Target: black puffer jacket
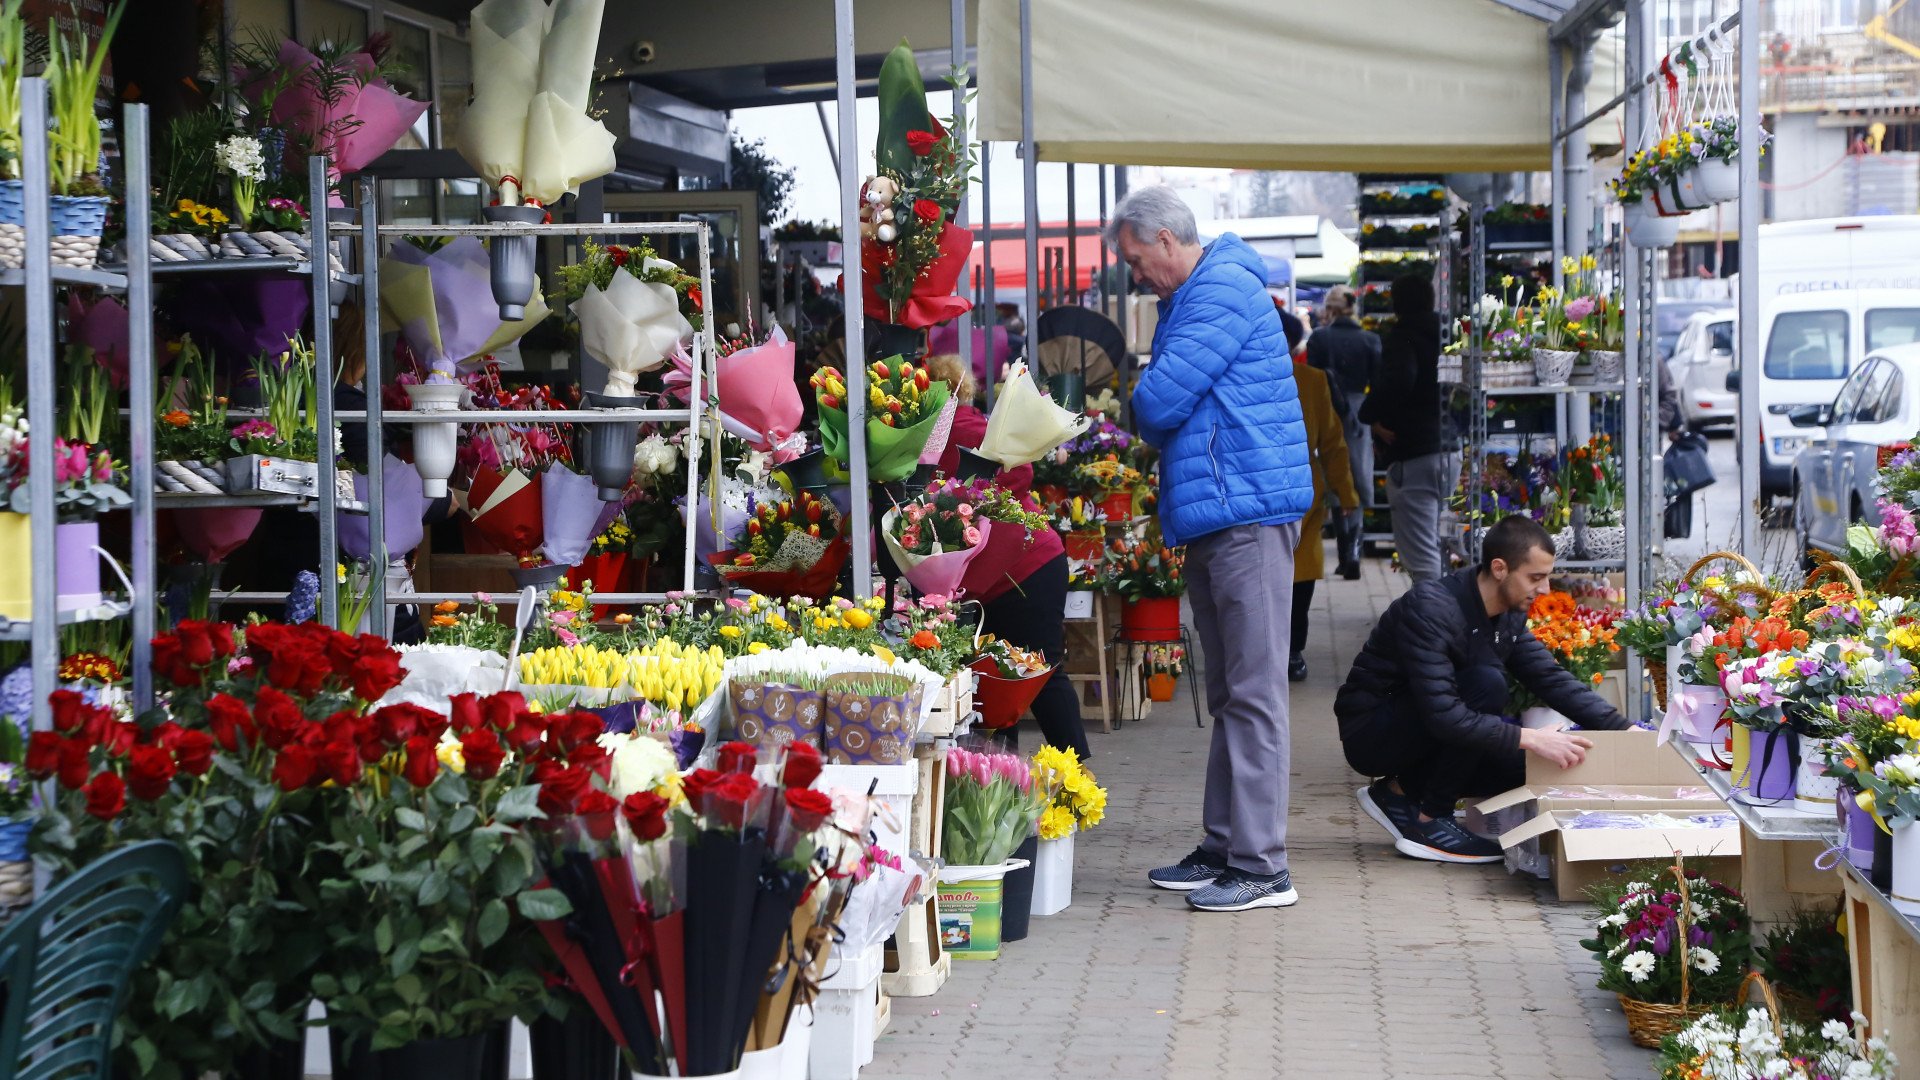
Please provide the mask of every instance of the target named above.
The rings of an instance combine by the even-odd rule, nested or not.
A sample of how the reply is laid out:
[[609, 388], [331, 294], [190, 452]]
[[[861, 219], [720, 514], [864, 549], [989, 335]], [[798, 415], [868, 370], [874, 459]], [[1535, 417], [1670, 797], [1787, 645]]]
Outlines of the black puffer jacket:
[[1458, 697], [1456, 670], [1491, 665], [1500, 666], [1545, 703], [1587, 729], [1616, 730], [1628, 727], [1626, 718], [1560, 666], [1527, 629], [1525, 612], [1512, 610], [1490, 620], [1476, 585], [1476, 570], [1470, 568], [1418, 585], [1391, 604], [1373, 631], [1336, 697], [1335, 711], [1344, 738], [1392, 698], [1411, 697], [1437, 737], [1447, 742], [1464, 742], [1491, 752], [1517, 750], [1520, 729], [1498, 716], [1474, 712]]
[[1392, 442], [1379, 441], [1377, 455], [1384, 465], [1457, 449], [1460, 443], [1449, 418], [1443, 415], [1438, 379], [1438, 361], [1441, 347], [1439, 321], [1431, 312], [1420, 311], [1403, 316], [1381, 339], [1382, 353], [1378, 376], [1359, 411], [1360, 422], [1380, 425], [1395, 435]]
[[1336, 394], [1364, 394], [1379, 376], [1382, 352], [1381, 340], [1373, 333], [1363, 329], [1353, 319], [1343, 316], [1317, 331], [1307, 341], [1307, 357], [1309, 365], [1328, 372], [1334, 381]]

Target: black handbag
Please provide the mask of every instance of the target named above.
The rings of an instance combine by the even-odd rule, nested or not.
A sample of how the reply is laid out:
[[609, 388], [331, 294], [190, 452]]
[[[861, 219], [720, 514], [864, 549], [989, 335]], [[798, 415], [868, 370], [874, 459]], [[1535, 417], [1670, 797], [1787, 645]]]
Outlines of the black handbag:
[[1669, 445], [1663, 456], [1665, 480], [1664, 487], [1669, 498], [1683, 498], [1717, 481], [1710, 462], [1708, 441], [1702, 433], [1689, 431], [1683, 434]]
[[1689, 494], [1676, 497], [1668, 501], [1663, 514], [1663, 534], [1666, 539], [1685, 539], [1691, 537], [1693, 518], [1693, 496]]

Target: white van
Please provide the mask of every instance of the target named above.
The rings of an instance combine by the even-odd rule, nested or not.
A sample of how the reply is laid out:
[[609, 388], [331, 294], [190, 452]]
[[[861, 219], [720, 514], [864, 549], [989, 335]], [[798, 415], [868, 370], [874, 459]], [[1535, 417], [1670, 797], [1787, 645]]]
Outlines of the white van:
[[[1761, 318], [1762, 489], [1766, 495], [1789, 495], [1794, 457], [1816, 432], [1791, 426], [1785, 413], [1800, 405], [1831, 403], [1850, 371], [1869, 351], [1914, 341], [1920, 330], [1920, 215], [1886, 215], [1771, 223], [1760, 227], [1759, 296]], [[1736, 367], [1747, 367], [1743, 358], [1735, 358]]]
[[[1920, 289], [1860, 289], [1798, 292], [1779, 296], [1763, 306], [1760, 385], [1763, 495], [1789, 496], [1792, 491], [1794, 459], [1819, 432], [1793, 426], [1788, 414], [1800, 406], [1830, 404], [1860, 359], [1871, 352], [1920, 341]], [[1920, 270], [1920, 247], [1907, 256]]]

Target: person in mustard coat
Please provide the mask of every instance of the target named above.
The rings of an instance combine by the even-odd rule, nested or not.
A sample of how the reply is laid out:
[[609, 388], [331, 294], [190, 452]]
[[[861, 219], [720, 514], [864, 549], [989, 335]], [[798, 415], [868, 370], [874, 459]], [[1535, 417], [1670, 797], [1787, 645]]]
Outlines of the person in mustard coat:
[[1307, 673], [1304, 652], [1311, 602], [1316, 582], [1325, 576], [1323, 531], [1329, 496], [1337, 500], [1343, 512], [1354, 512], [1360, 504], [1353, 477], [1341, 418], [1326, 373], [1297, 358], [1293, 368], [1301, 402], [1312, 468], [1314, 503], [1302, 522], [1300, 542], [1295, 555], [1291, 637], [1288, 673], [1291, 682], [1305, 680]]

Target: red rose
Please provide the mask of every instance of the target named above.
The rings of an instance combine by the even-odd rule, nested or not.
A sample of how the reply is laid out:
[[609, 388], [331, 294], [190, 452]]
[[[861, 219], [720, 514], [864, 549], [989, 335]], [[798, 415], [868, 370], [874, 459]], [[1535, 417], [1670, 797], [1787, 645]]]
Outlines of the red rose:
[[581, 746], [595, 741], [604, 731], [604, 722], [598, 715], [587, 712], [573, 712], [554, 717], [548, 724], [548, 734], [551, 742], [563, 753], [569, 753]]
[[355, 695], [362, 701], [371, 702], [378, 700], [400, 684], [404, 676], [398, 653], [386, 646], [377, 651], [365, 647], [352, 669], [349, 678]]
[[504, 731], [512, 727], [517, 717], [528, 709], [525, 700], [519, 692], [504, 691], [490, 695], [479, 702], [481, 714], [485, 722], [494, 729]]
[[110, 756], [115, 758], [126, 757], [133, 750], [138, 737], [138, 730], [135, 724], [117, 719], [109, 712], [101, 710], [94, 721], [90, 721], [88, 734], [93, 742]]
[[190, 629], [185, 629], [179, 634], [182, 661], [197, 668], [204, 667], [214, 660], [212, 644], [203, 630], [197, 626]]
[[268, 686], [260, 690], [256, 696], [255, 712], [262, 739], [267, 747], [278, 750], [298, 741], [304, 732], [306, 721], [298, 706], [290, 697]]
[[591, 774], [586, 770], [565, 766], [552, 762], [543, 762], [536, 770], [535, 777], [540, 787], [539, 807], [548, 818], [558, 818], [572, 814], [578, 802], [590, 788]]
[[54, 730], [63, 734], [69, 734], [80, 729], [90, 715], [90, 710], [81, 695], [74, 691], [62, 689], [53, 691], [48, 699], [52, 714], [52, 725]]
[[362, 761], [356, 744], [350, 741], [328, 743], [317, 752], [317, 768], [328, 779], [341, 786], [349, 786], [361, 779]]
[[630, 828], [639, 840], [646, 841], [656, 840], [665, 834], [667, 826], [666, 816], [668, 805], [666, 799], [652, 792], [639, 792], [627, 797], [621, 808]]
[[278, 753], [272, 772], [272, 778], [284, 791], [291, 792], [305, 787], [314, 780], [317, 770], [317, 762], [313, 751], [302, 745], [295, 744], [286, 746]]
[[606, 792], [595, 789], [589, 791], [579, 800], [575, 813], [584, 820], [588, 834], [594, 841], [605, 841], [611, 838], [615, 827], [615, 814], [620, 805]]
[[606, 749], [596, 742], [583, 744], [567, 755], [567, 762], [571, 765], [586, 769], [604, 777], [609, 769], [610, 756]]
[[683, 778], [682, 784], [683, 792], [688, 801], [697, 809], [702, 807], [705, 794], [721, 777], [720, 773], [710, 769], [700, 768], [692, 771]]
[[787, 758], [782, 771], [782, 784], [788, 788], [809, 788], [821, 773], [822, 759], [819, 750], [810, 743], [796, 742], [790, 745]]
[[166, 749], [156, 746], [138, 746], [132, 750], [128, 769], [129, 787], [135, 797], [148, 801], [156, 800], [166, 793], [177, 770], [173, 757]]
[[718, 748], [717, 757], [718, 771], [723, 774], [742, 773], [750, 773], [755, 767], [757, 760], [756, 748], [751, 744], [739, 741], [724, 743]]
[[170, 750], [174, 748], [184, 730], [175, 722], [168, 720], [147, 731], [141, 736], [139, 741], [144, 744], [163, 747]]
[[230, 623], [193, 620], [183, 620], [175, 628], [175, 632], [181, 639], [184, 652], [193, 657], [207, 656], [206, 660], [195, 660], [196, 663], [205, 664], [217, 659], [226, 659], [234, 654], [234, 628]]
[[180, 770], [192, 776], [202, 776], [210, 769], [215, 745], [214, 738], [205, 731], [190, 730], [181, 732], [174, 742], [173, 750], [177, 758]]
[[513, 725], [506, 734], [506, 740], [515, 751], [523, 754], [531, 749], [540, 745], [543, 740], [547, 726], [546, 718], [540, 714], [529, 712], [521, 712], [514, 719]]
[[436, 740], [425, 736], [416, 736], [406, 742], [406, 759], [402, 775], [410, 785], [418, 789], [424, 789], [431, 785], [438, 773], [438, 766]]
[[87, 784], [91, 770], [88, 745], [78, 737], [62, 740], [59, 747], [58, 780], [63, 787], [77, 791]]
[[750, 813], [750, 805], [760, 790], [760, 785], [748, 774], [734, 773], [723, 777], [706, 792], [707, 813], [718, 826], [737, 829], [744, 828]]
[[920, 199], [914, 203], [914, 214], [922, 223], [933, 224], [939, 221], [943, 212], [940, 206], [932, 200]]
[[940, 137], [929, 131], [909, 130], [905, 137], [909, 148], [915, 156], [925, 157], [930, 154], [939, 141]]
[[619, 267], [624, 267], [628, 260], [629, 254], [627, 248], [611, 245], [605, 249], [614, 266]]
[[151, 666], [154, 672], [160, 675], [177, 687], [197, 686], [200, 681], [200, 674], [181, 658], [181, 643], [176, 635], [168, 634], [155, 637], [151, 642], [152, 654]]
[[416, 736], [428, 733], [438, 715], [429, 709], [409, 703], [401, 703], [383, 707], [372, 714], [370, 719], [380, 739], [390, 746], [397, 748], [405, 745]]
[[497, 775], [505, 758], [505, 751], [497, 734], [490, 729], [482, 728], [467, 733], [460, 738], [466, 766], [466, 774], [469, 778], [485, 781]]
[[[349, 679], [353, 668], [363, 652], [363, 639], [328, 628], [323, 628], [323, 633], [318, 642], [327, 655], [334, 674], [344, 681]], [[383, 640], [376, 648], [386, 646]], [[302, 630], [308, 625], [318, 624], [303, 624]]]
[[244, 703], [230, 695], [221, 692], [208, 699], [206, 705], [210, 725], [213, 735], [224, 748], [231, 752], [238, 750], [243, 737], [250, 743], [256, 735], [253, 722]]
[[125, 794], [126, 786], [120, 776], [111, 772], [102, 772], [85, 785], [86, 812], [103, 821], [111, 821], [124, 811], [126, 804]]
[[60, 765], [65, 739], [51, 731], [39, 731], [31, 733], [25, 754], [24, 765], [30, 776], [37, 780], [43, 780], [53, 775]]
[[314, 696], [333, 673], [332, 665], [323, 649], [310, 641], [291, 642], [273, 654], [268, 663], [267, 676], [272, 686], [306, 697]]
[[832, 799], [824, 793], [807, 788], [790, 788], [784, 794], [789, 819], [795, 828], [803, 832], [811, 832], [819, 828], [833, 812]]
[[479, 728], [484, 722], [479, 709], [479, 700], [475, 694], [469, 692], [454, 695], [449, 699], [451, 727], [457, 733], [464, 733]]

